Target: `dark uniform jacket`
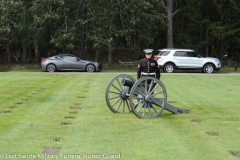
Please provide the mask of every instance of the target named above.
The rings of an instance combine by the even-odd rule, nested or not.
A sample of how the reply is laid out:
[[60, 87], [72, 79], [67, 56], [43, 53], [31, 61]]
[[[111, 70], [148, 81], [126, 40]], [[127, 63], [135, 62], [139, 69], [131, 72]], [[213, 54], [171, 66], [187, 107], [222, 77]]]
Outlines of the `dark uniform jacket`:
[[[160, 80], [160, 68], [158, 64], [157, 65], [157, 61], [151, 58], [147, 59], [149, 58], [147, 58], [140, 60], [140, 61], [138, 65], [137, 74], [137, 79], [139, 79], [142, 75], [145, 76], [153, 76]], [[155, 75], [151, 75], [154, 73], [155, 73]]]

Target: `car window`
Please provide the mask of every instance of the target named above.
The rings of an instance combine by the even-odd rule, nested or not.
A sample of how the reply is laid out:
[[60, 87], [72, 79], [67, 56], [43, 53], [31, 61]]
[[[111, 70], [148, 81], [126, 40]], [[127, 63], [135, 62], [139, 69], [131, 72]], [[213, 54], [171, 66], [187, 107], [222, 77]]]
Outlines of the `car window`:
[[202, 55], [197, 52], [193, 52], [198, 56], [196, 57], [204, 57]]
[[188, 54], [184, 51], [176, 51], [173, 56], [182, 57], [188, 57]]
[[197, 57], [197, 55], [193, 52], [187, 52], [189, 58], [190, 57]]
[[69, 55], [67, 55], [63, 56], [64, 61], [65, 60], [72, 61], [77, 61], [77, 58], [73, 56]]
[[162, 51], [158, 54], [161, 56], [166, 56], [171, 52], [169, 51]]

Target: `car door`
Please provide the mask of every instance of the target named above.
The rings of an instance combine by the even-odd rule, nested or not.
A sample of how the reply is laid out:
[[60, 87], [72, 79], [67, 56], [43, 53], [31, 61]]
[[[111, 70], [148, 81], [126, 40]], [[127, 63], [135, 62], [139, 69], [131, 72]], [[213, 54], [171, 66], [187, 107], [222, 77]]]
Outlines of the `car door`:
[[63, 58], [62, 69], [68, 70], [73, 69], [73, 70], [78, 69], [76, 70], [81, 70], [83, 69], [83, 65], [81, 65], [80, 60], [79, 58], [72, 55], [64, 55]]
[[194, 52], [189, 52], [191, 51], [187, 52], [189, 59], [190, 57], [188, 64], [189, 62], [189, 67], [192, 68], [200, 68], [202, 65], [203, 59], [200, 55], [199, 57], [198, 54]]
[[183, 51], [177, 51], [173, 54], [175, 63], [178, 68], [188, 68], [189, 64], [188, 65], [189, 58], [187, 54], [187, 52]]

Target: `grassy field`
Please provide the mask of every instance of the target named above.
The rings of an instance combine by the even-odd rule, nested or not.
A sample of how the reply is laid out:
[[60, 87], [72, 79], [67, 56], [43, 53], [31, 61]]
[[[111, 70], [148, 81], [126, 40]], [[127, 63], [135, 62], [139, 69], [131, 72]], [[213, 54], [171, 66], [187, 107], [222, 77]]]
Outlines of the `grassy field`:
[[[155, 160], [233, 160], [240, 159], [240, 114], [239, 105], [240, 75], [198, 74], [183, 75], [179, 74], [163, 74], [161, 80], [164, 84], [167, 90], [168, 98], [168, 103], [181, 108], [190, 110], [189, 114], [175, 114], [165, 111], [157, 118], [153, 119], [138, 119], [133, 113], [121, 114], [114, 114], [108, 108], [105, 101], [105, 91], [109, 81], [118, 74], [112, 74], [94, 73], [90, 74], [81, 72], [52, 73], [41, 72], [37, 73], [5, 72], [0, 72], [0, 159], [103, 159], [144, 160], [148, 159]], [[46, 153], [57, 153], [55, 154], [44, 154]], [[134, 73], [132, 76], [137, 77]]]

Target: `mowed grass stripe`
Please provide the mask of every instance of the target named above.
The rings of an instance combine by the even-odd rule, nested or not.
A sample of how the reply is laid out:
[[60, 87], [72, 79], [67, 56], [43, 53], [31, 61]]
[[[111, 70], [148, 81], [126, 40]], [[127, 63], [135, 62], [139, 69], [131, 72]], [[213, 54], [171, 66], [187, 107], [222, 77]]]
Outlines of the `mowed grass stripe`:
[[[238, 117], [239, 114], [238, 103], [235, 102], [238, 98], [237, 94], [239, 89], [239, 85], [237, 86], [233, 85], [240, 77], [222, 76], [175, 76], [172, 79], [170, 75], [169, 77], [166, 77], [166, 81], [165, 83], [169, 89], [168, 96], [169, 94], [169, 100], [174, 100], [179, 102], [179, 107], [190, 109], [190, 113], [186, 117], [184, 116], [183, 122], [178, 124], [178, 121], [170, 124], [178, 131], [181, 130], [181, 127], [186, 128], [185, 132], [186, 138], [186, 142], [194, 142], [199, 150], [199, 144], [203, 143], [201, 149], [208, 147], [209, 150], [205, 150], [206, 154], [202, 154], [201, 158], [205, 159], [204, 158], [205, 155], [213, 149], [212, 153], [216, 152], [223, 153], [227, 155], [231, 149], [236, 140], [240, 137], [235, 133], [239, 133], [239, 128], [235, 127], [239, 125], [240, 120]], [[225, 159], [226, 157], [220, 154], [214, 154], [210, 157], [213, 159]], [[234, 120], [234, 125], [226, 125], [223, 123]], [[229, 135], [229, 131], [233, 131], [230, 134], [232, 135], [230, 139]], [[196, 137], [191, 137], [191, 135], [195, 135]], [[227, 91], [231, 88], [230, 92]], [[188, 146], [194, 146], [193, 144]], [[194, 149], [194, 147], [188, 149]]]
[[[9, 114], [2, 117], [1, 124], [5, 126], [2, 131], [3, 134], [1, 136], [5, 141], [7, 143], [11, 142], [13, 148], [6, 148], [6, 151], [16, 150], [14, 151], [16, 152], [23, 150], [26, 152], [33, 150], [31, 146], [37, 146], [40, 144], [42, 144], [41, 148], [45, 146], [53, 147], [55, 146], [50, 143], [54, 143], [54, 139], [58, 138], [63, 133], [60, 124], [64, 120], [63, 118], [68, 111], [73, 102], [71, 100], [74, 96], [71, 91], [71, 88], [75, 88], [75, 84], [79, 80], [73, 76], [46, 75], [42, 75], [48, 80], [42, 81], [41, 78], [32, 80], [33, 85], [29, 82], [28, 84], [37, 86], [33, 90], [29, 90], [27, 94], [34, 93], [36, 94], [31, 94], [31, 100], [23, 104], [18, 108]], [[40, 92], [35, 92], [39, 88], [46, 88]], [[18, 144], [24, 144], [25, 141], [28, 146], [24, 147]], [[19, 93], [14, 92], [14, 96], [17, 97]], [[11, 119], [12, 124], [9, 127], [9, 119]], [[21, 82], [15, 84], [21, 86]], [[28, 88], [23, 86], [18, 89], [24, 88]], [[11, 103], [15, 103], [15, 102], [11, 100]], [[19, 99], [15, 98], [16, 102]], [[19, 96], [22, 97], [21, 93]]]
[[[59, 148], [62, 154], [108, 154], [121, 153], [121, 159], [212, 159], [235, 159], [232, 153], [238, 153], [240, 147], [238, 142], [240, 137], [238, 99], [237, 94], [240, 87], [235, 84], [240, 80], [240, 76], [236, 77], [228, 76], [164, 75], [160, 78], [166, 87], [168, 94], [168, 102], [178, 107], [191, 110], [188, 114], [181, 114], [175, 115], [165, 110], [159, 118], [146, 120], [138, 119], [133, 113], [123, 114], [114, 114], [108, 108], [105, 101], [105, 93], [108, 82], [116, 75], [112, 74], [108, 75], [100, 74], [65, 74], [54, 77], [56, 74], [36, 74], [35, 78], [45, 77], [49, 83], [39, 85], [40, 88], [47, 88], [37, 94], [39, 98], [35, 98], [34, 101], [28, 101], [24, 104], [34, 104], [34, 107], [30, 107], [28, 113], [26, 105], [15, 109], [9, 114], [1, 114], [0, 121], [0, 137], [1, 143], [0, 148], [3, 153], [29, 153], [36, 154], [41, 152], [43, 148]], [[74, 120], [66, 120], [64, 117], [70, 115], [71, 106], [80, 106], [75, 115]], [[66, 122], [71, 121], [72, 125], [62, 127], [61, 122]], [[59, 79], [53, 83], [52, 79]]]
[[[17, 101], [21, 101], [23, 99], [33, 99], [32, 96], [41, 92], [45, 89], [45, 85], [56, 83], [55, 82], [57, 79], [56, 75], [54, 79], [50, 79], [44, 76], [39, 77], [39, 76], [30, 75], [32, 76], [31, 79], [28, 75], [24, 74], [22, 75], [16, 74], [12, 74], [10, 75], [9, 76], [9, 81], [6, 80], [1, 83], [0, 88], [1, 86], [1, 90], [0, 92], [1, 96], [2, 106], [8, 106], [7, 102], [8, 103], [10, 103], [12, 106], [12, 101], [17, 102]], [[6, 101], [7, 103], [5, 104]]]

